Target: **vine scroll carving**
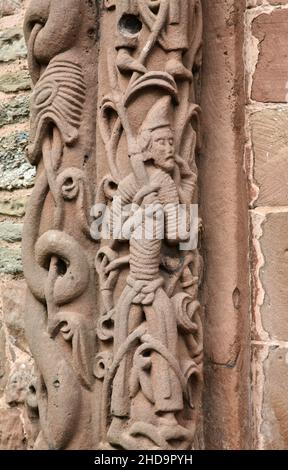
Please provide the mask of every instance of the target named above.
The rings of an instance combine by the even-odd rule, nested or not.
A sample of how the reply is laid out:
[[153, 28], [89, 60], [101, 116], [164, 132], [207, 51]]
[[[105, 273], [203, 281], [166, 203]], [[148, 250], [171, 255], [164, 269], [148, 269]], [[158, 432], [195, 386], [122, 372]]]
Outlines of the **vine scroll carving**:
[[[199, 110], [196, 93], [201, 57], [202, 20], [200, 0], [94, 0], [34, 0], [26, 13], [25, 33], [29, 54], [29, 67], [34, 86], [31, 108], [31, 135], [27, 158], [37, 166], [37, 179], [27, 212], [23, 237], [23, 260], [28, 289], [25, 319], [27, 336], [36, 365], [37, 379], [32, 389], [39, 417], [39, 433], [34, 449], [192, 449], [201, 404], [203, 341], [199, 292], [202, 274], [202, 260], [197, 246], [190, 247], [187, 243], [191, 231], [190, 206], [197, 203], [197, 168], [195, 159], [199, 143]], [[184, 231], [179, 229], [179, 207], [184, 208], [186, 225]]]

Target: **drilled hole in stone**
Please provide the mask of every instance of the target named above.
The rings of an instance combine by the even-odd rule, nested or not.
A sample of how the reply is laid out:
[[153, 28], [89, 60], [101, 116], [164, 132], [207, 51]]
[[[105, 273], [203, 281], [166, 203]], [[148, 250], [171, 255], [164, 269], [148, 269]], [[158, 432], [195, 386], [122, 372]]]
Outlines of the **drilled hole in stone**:
[[59, 258], [56, 265], [57, 273], [60, 276], [64, 276], [67, 272], [67, 266], [65, 262], [61, 259]]
[[91, 39], [95, 38], [96, 36], [96, 28], [89, 28], [87, 32], [88, 37]]
[[30, 393], [34, 395], [36, 394], [36, 390], [34, 386], [32, 385], [30, 385], [29, 388]]
[[143, 357], [149, 358], [151, 354], [150, 350], [147, 350], [142, 353]]
[[83, 164], [84, 168], [88, 162], [90, 157], [88, 156], [90, 155], [84, 155]]
[[120, 19], [118, 27], [122, 34], [132, 36], [138, 35], [142, 28], [142, 23], [138, 18], [136, 15], [129, 14], [125, 14]]
[[68, 187], [69, 186], [73, 185], [73, 180], [70, 176], [69, 178], [66, 178], [64, 182], [64, 186]]
[[53, 385], [55, 388], [59, 388], [60, 387], [60, 383], [59, 380], [55, 380], [53, 383]]
[[115, 190], [117, 190], [118, 186], [115, 182], [111, 181], [110, 180], [109, 185], [110, 189], [114, 191]]
[[111, 319], [107, 320], [106, 320], [103, 325], [106, 329], [110, 330], [113, 329], [114, 325], [114, 321]]

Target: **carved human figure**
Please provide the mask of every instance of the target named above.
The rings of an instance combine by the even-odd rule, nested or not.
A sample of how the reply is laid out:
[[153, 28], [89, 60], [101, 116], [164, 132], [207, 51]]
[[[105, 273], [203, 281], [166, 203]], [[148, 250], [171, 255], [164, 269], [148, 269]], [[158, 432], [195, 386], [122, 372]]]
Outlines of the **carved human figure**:
[[195, 0], [121, 0], [116, 3], [118, 22], [118, 32], [116, 46], [118, 51], [117, 62], [118, 67], [121, 72], [135, 71], [141, 73], [145, 73], [146, 69], [144, 65], [138, 61], [138, 59], [133, 57], [132, 52], [138, 47], [141, 30], [141, 23], [138, 17], [146, 24], [150, 31], [154, 30], [159, 16], [163, 16], [164, 27], [159, 32], [158, 42], [167, 54], [166, 72], [170, 73], [175, 79], [186, 79], [190, 80], [192, 77], [192, 72], [183, 65], [182, 57], [184, 52], [188, 50], [188, 18], [194, 15]]
[[[141, 392], [153, 408], [154, 422], [150, 415], [148, 422], [151, 426], [157, 422], [159, 442], [175, 438], [191, 440], [190, 432], [178, 424], [175, 414], [183, 409], [183, 387], [167, 358], [157, 351], [157, 346], [162, 347], [177, 361], [177, 345], [178, 337], [177, 322], [173, 303], [165, 289], [165, 281], [160, 269], [161, 259], [161, 251], [163, 243], [175, 245], [181, 240], [177, 231], [177, 215], [175, 209], [179, 203], [187, 204], [191, 202], [196, 180], [196, 176], [180, 156], [175, 155], [174, 138], [169, 119], [170, 97], [165, 97], [158, 100], [149, 112], [139, 132], [138, 143], [143, 163], [143, 170], [147, 172], [149, 183], [141, 187], [133, 171], [121, 181], [114, 199], [120, 201], [115, 210], [120, 213], [128, 204], [135, 203], [146, 209], [145, 214], [149, 212], [152, 219], [152, 229], [147, 234], [147, 226], [140, 221], [143, 230], [140, 238], [135, 226], [129, 243], [130, 269], [127, 284], [115, 307], [114, 359], [118, 355], [121, 348], [131, 333], [144, 322], [155, 350], [142, 340], [142, 353], [132, 348], [126, 354], [120, 364], [113, 382], [111, 406], [112, 422], [108, 433], [109, 443], [122, 445], [125, 434], [123, 427], [126, 420], [132, 417], [132, 421], [138, 420], [131, 410], [131, 394], [136, 397], [141, 387]], [[131, 368], [137, 371], [137, 364], [146, 350], [146, 371], [150, 370], [148, 383], [143, 378], [143, 370], [138, 378], [131, 378]], [[106, 274], [113, 270], [113, 264], [107, 263]], [[111, 214], [118, 219], [114, 209]]]

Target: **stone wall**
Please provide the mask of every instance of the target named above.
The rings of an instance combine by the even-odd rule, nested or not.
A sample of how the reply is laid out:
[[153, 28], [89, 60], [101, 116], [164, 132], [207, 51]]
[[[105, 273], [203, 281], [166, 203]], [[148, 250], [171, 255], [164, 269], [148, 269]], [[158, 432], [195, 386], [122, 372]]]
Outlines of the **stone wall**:
[[29, 385], [32, 387], [33, 367], [27, 344], [24, 337], [23, 312], [25, 297], [25, 282], [23, 278], [20, 247], [22, 226], [26, 202], [31, 192], [35, 171], [27, 162], [25, 156], [29, 126], [29, 100], [30, 82], [26, 60], [26, 49], [22, 31], [24, 12], [28, 2], [24, 0], [0, 0], [0, 192], [0, 304], [1, 308], [0, 313], [0, 449], [26, 449], [31, 447], [33, 440], [33, 430], [29, 421], [24, 403]]
[[246, 167], [249, 178], [250, 228], [251, 297], [252, 301], [251, 309], [252, 371], [252, 416], [254, 441], [251, 447], [262, 449], [288, 449], [288, 402], [287, 398], [288, 380], [288, 323], [287, 318], [288, 296], [287, 284], [288, 272], [288, 162], [287, 157], [288, 135], [288, 57], [287, 48], [288, 18], [288, 0], [248, 0], [246, 16], [246, 39], [245, 50], [247, 97], [246, 115], [247, 128]]

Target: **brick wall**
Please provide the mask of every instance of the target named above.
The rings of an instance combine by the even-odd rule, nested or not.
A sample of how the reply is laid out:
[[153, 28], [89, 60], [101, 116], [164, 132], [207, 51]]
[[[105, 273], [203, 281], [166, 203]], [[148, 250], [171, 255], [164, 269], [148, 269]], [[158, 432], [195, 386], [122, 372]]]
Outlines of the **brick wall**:
[[249, 179], [250, 223], [251, 302], [252, 340], [252, 393], [254, 448], [265, 449], [288, 449], [288, 319], [287, 315], [288, 301], [287, 281], [288, 277], [288, 125], [288, 52], [287, 48], [288, 26], [288, 1], [284, 0], [247, 0], [245, 58], [246, 72], [247, 104], [246, 108], [247, 138], [246, 166]]
[[24, 337], [23, 310], [25, 298], [25, 282], [23, 278], [20, 247], [22, 227], [26, 201], [31, 192], [35, 171], [26, 161], [25, 156], [29, 126], [29, 100], [30, 82], [26, 60], [26, 49], [22, 31], [22, 27], [25, 8], [28, 2], [24, 0], [0, 0], [0, 193], [0, 334], [0, 449], [28, 449], [33, 441], [33, 430], [27, 418], [27, 413], [24, 402], [33, 371], [27, 344]]

